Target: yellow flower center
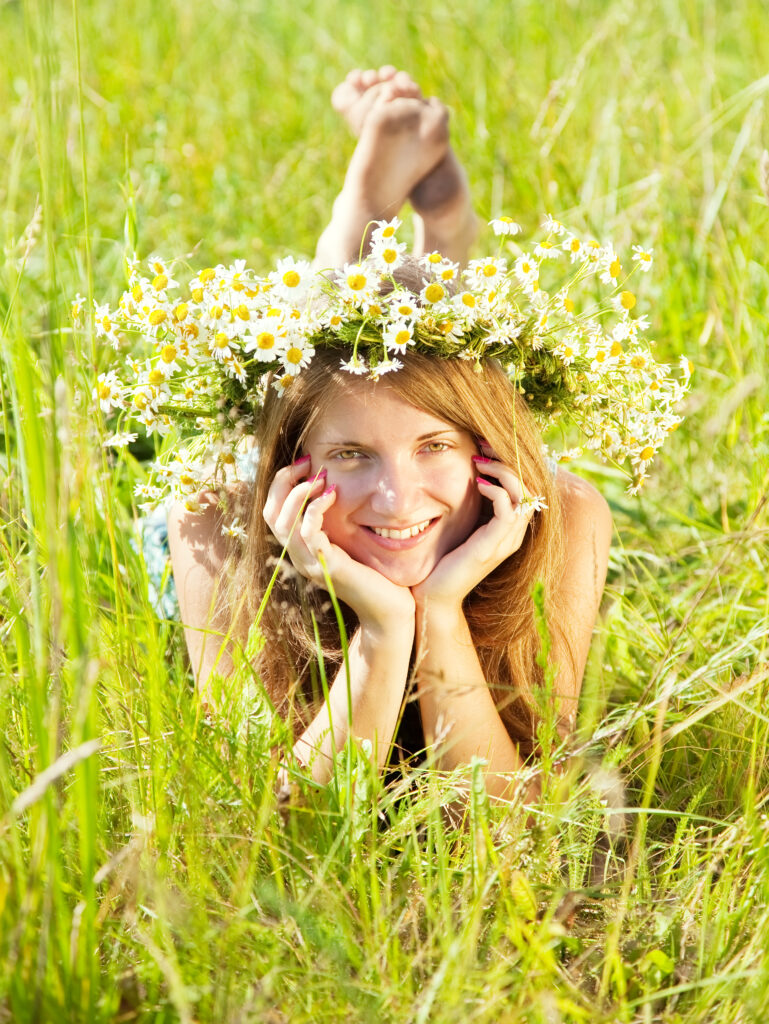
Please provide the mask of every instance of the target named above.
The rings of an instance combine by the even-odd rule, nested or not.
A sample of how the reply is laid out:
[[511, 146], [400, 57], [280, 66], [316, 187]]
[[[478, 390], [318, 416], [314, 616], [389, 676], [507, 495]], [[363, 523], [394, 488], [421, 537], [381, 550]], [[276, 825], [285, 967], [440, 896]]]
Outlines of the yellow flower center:
[[563, 305], [564, 310], [569, 313], [573, 312], [575, 306], [573, 301], [568, 296], [564, 298]]
[[445, 296], [445, 289], [438, 283], [433, 281], [425, 290], [425, 297], [428, 302], [433, 303], [440, 301]]
[[240, 304], [234, 311], [238, 318], [244, 321], [248, 321], [250, 318], [250, 311], [244, 304]]
[[200, 271], [199, 278], [201, 282], [206, 283], [214, 279], [215, 275], [215, 269], [210, 267]]
[[217, 319], [221, 318], [223, 314], [223, 310], [222, 306], [215, 305], [210, 308], [210, 315], [212, 319]]
[[612, 357], [617, 357], [623, 352], [623, 348], [620, 342], [615, 340], [612, 345], [610, 352]]
[[161, 351], [161, 360], [167, 364], [173, 363], [177, 355], [177, 348], [173, 345], [165, 345]]
[[177, 322], [183, 322], [186, 318], [188, 314], [188, 307], [186, 303], [181, 303], [176, 306], [173, 312], [174, 318]]
[[228, 348], [229, 340], [225, 332], [220, 331], [215, 334], [213, 344], [213, 348], [222, 350]]
[[497, 267], [493, 264], [487, 264], [483, 269], [483, 275], [488, 278], [495, 276], [497, 273]]
[[606, 359], [606, 353], [602, 350], [598, 350], [595, 355], [595, 362], [600, 364]]
[[152, 287], [158, 292], [163, 290], [167, 287], [168, 283], [168, 278], [164, 273], [160, 273], [153, 279], [152, 283]]
[[404, 329], [397, 332], [395, 336], [395, 343], [398, 345], [405, 345], [409, 342], [410, 338], [410, 334], [408, 330]]
[[641, 460], [646, 461], [650, 460], [654, 454], [654, 449], [650, 446], [645, 446], [640, 453]]
[[268, 332], [261, 332], [257, 337], [257, 346], [263, 350], [268, 350], [274, 347], [275, 343], [275, 338], [273, 334]]
[[578, 252], [581, 244], [578, 238], [572, 238], [570, 242], [570, 251], [574, 253]]
[[631, 359], [631, 366], [636, 369], [642, 369], [646, 365], [646, 361], [644, 357], [636, 353]]
[[112, 392], [108, 384], [103, 383], [99, 386], [98, 393], [100, 399], [105, 399], [109, 398]]
[[141, 286], [136, 284], [131, 288], [131, 293], [132, 297], [135, 302], [140, 302], [143, 297], [143, 292]]
[[167, 315], [165, 311], [161, 309], [156, 309], [151, 312], [149, 318], [150, 325], [156, 326], [161, 324], [167, 319]]
[[185, 328], [185, 335], [194, 339], [199, 336], [199, 328], [197, 324], [193, 323], [189, 323]]
[[110, 318], [108, 316], [104, 316], [101, 322], [103, 328], [105, 332], [109, 332], [112, 326]]
[[434, 264], [441, 263], [442, 257], [440, 253], [435, 252], [428, 255], [427, 259], [429, 263]]
[[192, 298], [195, 303], [200, 303], [203, 299], [203, 289], [199, 288], [194, 288], [191, 293]]
[[475, 296], [468, 292], [462, 294], [461, 300], [464, 305], [470, 308], [474, 308], [477, 305]]
[[440, 332], [446, 335], [450, 334], [454, 327], [455, 326], [453, 321], [443, 321], [439, 326]]
[[395, 232], [395, 228], [391, 225], [390, 225], [383, 229], [381, 236], [383, 238], [390, 238], [394, 236]]
[[636, 304], [636, 296], [631, 292], [626, 290], [621, 292], [620, 297], [620, 302], [623, 308], [630, 311]]
[[235, 458], [232, 452], [224, 452], [221, 456], [221, 462], [224, 464], [231, 465], [235, 463]]
[[619, 259], [615, 258], [612, 262], [609, 267], [609, 274], [611, 277], [616, 279], [619, 275], [622, 269]]
[[397, 250], [392, 248], [387, 248], [382, 251], [382, 257], [383, 261], [387, 264], [392, 264], [397, 260], [398, 254]]
[[142, 392], [139, 392], [134, 395], [133, 402], [136, 407], [141, 410], [147, 407], [148, 399], [146, 394]]
[[573, 350], [569, 345], [564, 346], [563, 353], [565, 358], [571, 358], [573, 355]]
[[347, 279], [347, 283], [350, 289], [354, 291], [359, 291], [366, 287], [366, 278], [364, 274], [350, 274]]
[[288, 348], [285, 355], [286, 361], [293, 365], [297, 365], [301, 363], [303, 352], [302, 350], [293, 346]]
[[283, 283], [286, 287], [293, 288], [297, 287], [300, 282], [300, 274], [295, 270], [290, 270], [285, 272], [282, 279]]
[[151, 385], [156, 386], [160, 384], [164, 381], [164, 376], [162, 372], [158, 369], [152, 369], [148, 375], [148, 381]]

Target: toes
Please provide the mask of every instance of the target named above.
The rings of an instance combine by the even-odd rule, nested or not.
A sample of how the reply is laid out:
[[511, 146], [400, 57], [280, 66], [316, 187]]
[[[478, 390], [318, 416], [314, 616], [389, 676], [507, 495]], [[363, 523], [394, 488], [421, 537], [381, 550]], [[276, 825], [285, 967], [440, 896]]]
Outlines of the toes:
[[403, 71], [398, 71], [393, 78], [393, 82], [399, 91], [399, 95], [407, 95], [421, 98], [421, 90], [417, 84], [407, 72]]
[[378, 82], [379, 79], [377, 70], [372, 69], [367, 69], [361, 73], [361, 83], [364, 88], [369, 88]]

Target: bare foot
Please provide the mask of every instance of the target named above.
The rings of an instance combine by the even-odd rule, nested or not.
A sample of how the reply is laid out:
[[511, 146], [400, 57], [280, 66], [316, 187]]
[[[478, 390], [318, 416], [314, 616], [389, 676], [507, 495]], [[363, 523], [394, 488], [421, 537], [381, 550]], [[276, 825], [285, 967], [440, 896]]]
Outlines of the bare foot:
[[364, 70], [354, 69], [346, 77], [333, 91], [331, 101], [333, 108], [346, 119], [354, 135], [359, 138], [362, 130], [363, 123], [375, 100], [384, 93], [387, 98], [422, 98], [421, 89], [406, 72], [398, 71], [393, 65], [384, 65], [377, 70], [371, 69]]
[[[319, 240], [315, 262], [327, 266], [337, 266], [358, 256], [366, 227], [374, 220], [389, 219], [397, 215], [412, 190], [446, 155], [448, 144], [448, 113], [442, 105], [409, 95], [399, 95], [393, 80], [378, 83], [378, 91], [365, 113], [358, 143], [349, 164], [342, 190], [334, 204], [331, 222]], [[361, 96], [348, 108], [356, 118], [361, 108], [355, 105], [365, 98]]]
[[[478, 233], [478, 220], [473, 211], [466, 174], [446, 139], [446, 150], [441, 160], [416, 180], [408, 195], [415, 213], [415, 254], [420, 255], [437, 249], [446, 256], [462, 264], [466, 263], [469, 248]], [[422, 94], [416, 82], [405, 72], [396, 70], [391, 64], [377, 69], [353, 70], [332, 94], [332, 105], [347, 121], [355, 135], [360, 135], [370, 114], [378, 100], [400, 97], [422, 99]], [[424, 100], [426, 108], [425, 119], [432, 121], [440, 113], [447, 126], [448, 114], [445, 107], [436, 99]]]

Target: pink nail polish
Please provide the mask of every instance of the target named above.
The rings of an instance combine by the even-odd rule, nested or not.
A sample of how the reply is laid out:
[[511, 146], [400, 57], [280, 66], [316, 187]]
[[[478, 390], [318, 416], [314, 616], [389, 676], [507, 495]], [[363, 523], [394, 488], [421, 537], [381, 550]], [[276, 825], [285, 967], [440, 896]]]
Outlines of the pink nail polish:
[[293, 466], [297, 466], [301, 465], [310, 460], [311, 456], [308, 454], [294, 461]]
[[478, 463], [490, 463], [492, 460], [486, 457], [478, 455], [471, 456], [472, 460]]
[[327, 488], [326, 488], [322, 494], [322, 496], [327, 496], [335, 492], [336, 486], [337, 485], [332, 485]]
[[477, 483], [480, 484], [491, 486], [491, 482], [482, 477], [479, 476], [475, 478]]

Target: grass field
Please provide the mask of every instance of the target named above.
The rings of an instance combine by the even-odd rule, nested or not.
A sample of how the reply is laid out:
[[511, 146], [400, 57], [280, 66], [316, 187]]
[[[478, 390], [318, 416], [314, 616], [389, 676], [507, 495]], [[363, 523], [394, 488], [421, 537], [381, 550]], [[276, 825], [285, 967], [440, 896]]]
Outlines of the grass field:
[[[0, 1021], [411, 1022], [419, 1023], [762, 1022], [769, 999], [769, 617], [768, 206], [760, 184], [759, 157], [768, 144], [769, 47], [764, 0], [656, 0], [643, 6], [626, 0], [472, 0], [463, 5], [395, 0], [225, 0], [122, 4], [0, 0], [0, 152], [0, 299], [2, 375], [0, 542]], [[643, 496], [630, 500], [618, 475], [597, 464], [582, 467], [611, 502], [616, 526], [609, 582], [585, 680], [575, 766], [550, 786], [529, 830], [522, 812], [489, 807], [480, 786], [472, 787], [466, 826], [453, 830], [439, 811], [459, 780], [423, 772], [406, 795], [383, 791], [351, 752], [335, 784], [319, 791], [300, 779], [291, 800], [275, 805], [280, 728], [248, 712], [206, 721], [190, 688], [178, 626], [158, 620], [147, 598], [145, 569], [132, 544], [132, 490], [145, 468], [130, 456], [111, 466], [89, 394], [109, 357], [87, 333], [73, 331], [68, 310], [76, 292], [114, 301], [122, 290], [126, 247], [173, 256], [196, 250], [197, 265], [244, 257], [259, 270], [287, 252], [311, 254], [353, 145], [328, 102], [329, 91], [351, 66], [401, 65], [451, 106], [453, 133], [484, 218], [508, 212], [532, 235], [545, 211], [598, 237], [654, 247], [655, 269], [642, 283], [660, 359], [687, 353], [697, 366], [685, 423], [670, 441]], [[627, 839], [610, 858], [608, 880], [592, 886], [591, 864], [620, 807], [626, 811]]]

